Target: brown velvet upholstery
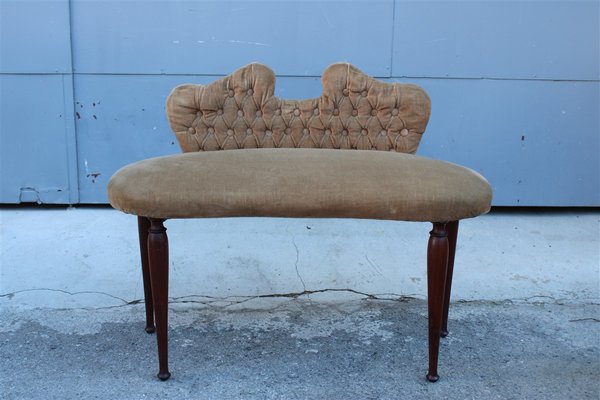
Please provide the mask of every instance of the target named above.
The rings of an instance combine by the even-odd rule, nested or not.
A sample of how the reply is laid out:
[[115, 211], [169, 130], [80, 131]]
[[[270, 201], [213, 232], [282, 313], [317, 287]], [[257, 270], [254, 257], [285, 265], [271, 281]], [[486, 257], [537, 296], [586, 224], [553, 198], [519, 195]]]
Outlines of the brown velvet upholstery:
[[411, 155], [390, 152], [299, 149], [249, 149], [247, 150], [191, 153], [144, 160], [125, 167], [116, 173], [110, 181], [108, 189], [110, 202], [116, 208], [128, 213], [158, 218], [227, 217], [243, 216], [365, 218], [416, 221], [451, 221], [479, 215], [489, 210], [491, 193], [488, 183], [479, 174], [457, 165]]
[[323, 74], [323, 93], [320, 98], [305, 100], [282, 100], [274, 97], [275, 74], [267, 67], [256, 63], [244, 67], [230, 75], [205, 86], [188, 84], [175, 88], [167, 100], [167, 115], [183, 151], [195, 153], [145, 160], [128, 166], [115, 173], [108, 185], [109, 200], [113, 207], [132, 214], [157, 218], [257, 216], [292, 217], [340, 217], [442, 222], [476, 216], [490, 210], [491, 190], [484, 178], [471, 170], [452, 164], [413, 156], [428, 122], [431, 102], [425, 92], [416, 85], [382, 83], [368, 76], [347, 63], [332, 64]]
[[275, 85], [275, 75], [268, 67], [255, 63], [244, 67], [229, 75], [206, 86], [189, 84], [176, 87], [167, 100], [167, 113], [171, 126], [184, 152], [230, 149], [263, 148], [333, 148], [337, 149], [388, 150], [414, 154], [427, 124], [430, 112], [430, 102], [426, 93], [417, 85], [379, 82], [347, 63], [333, 64], [325, 70], [322, 77], [323, 93], [320, 98], [304, 100], [283, 100], [273, 96]]

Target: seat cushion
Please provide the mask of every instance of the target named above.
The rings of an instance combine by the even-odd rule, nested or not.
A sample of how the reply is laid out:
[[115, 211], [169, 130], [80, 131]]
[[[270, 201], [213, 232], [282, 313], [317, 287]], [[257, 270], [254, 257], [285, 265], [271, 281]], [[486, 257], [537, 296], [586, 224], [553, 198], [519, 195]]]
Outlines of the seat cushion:
[[443, 222], [472, 217], [485, 213], [490, 210], [491, 192], [489, 184], [481, 175], [469, 169], [453, 164], [402, 153], [353, 150], [297, 149], [245, 149], [224, 151], [189, 153], [149, 159], [126, 166], [115, 173], [108, 184], [108, 196], [112, 206], [127, 213], [156, 218], [235, 217], [305, 217], [350, 218]]

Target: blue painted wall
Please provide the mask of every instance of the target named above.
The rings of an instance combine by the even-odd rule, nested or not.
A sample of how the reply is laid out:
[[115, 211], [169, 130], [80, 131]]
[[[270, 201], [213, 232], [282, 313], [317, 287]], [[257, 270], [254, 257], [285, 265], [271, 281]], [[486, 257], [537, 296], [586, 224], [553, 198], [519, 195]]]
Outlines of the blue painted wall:
[[414, 82], [424, 87], [432, 98], [432, 117], [418, 154], [460, 163], [484, 173], [495, 189], [494, 205], [568, 206], [600, 205], [600, 32], [599, 1], [351, 1], [108, 1], [74, 0], [20, 1], [0, 0], [1, 57], [0, 62], [0, 202], [9, 203], [36, 201], [47, 203], [104, 203], [106, 183], [115, 170], [132, 161], [179, 151], [164, 114], [164, 102], [171, 88], [182, 83], [207, 83], [254, 60], [268, 64], [278, 73], [276, 95], [291, 98], [317, 97], [321, 92], [319, 75], [329, 63], [347, 60], [369, 74], [388, 81]]

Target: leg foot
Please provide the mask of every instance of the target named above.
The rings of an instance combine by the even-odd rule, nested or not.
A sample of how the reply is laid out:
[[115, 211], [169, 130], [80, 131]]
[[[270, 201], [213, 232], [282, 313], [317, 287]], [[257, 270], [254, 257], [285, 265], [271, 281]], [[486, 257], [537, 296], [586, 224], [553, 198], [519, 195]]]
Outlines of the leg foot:
[[166, 371], [167, 372], [159, 372], [157, 375], [157, 376], [161, 381], [165, 381], [169, 379], [171, 375], [170, 372]]
[[154, 315], [156, 323], [157, 342], [159, 363], [159, 372], [157, 376], [162, 380], [167, 380], [170, 376], [168, 368], [168, 284], [169, 272], [168, 241], [166, 229], [163, 225], [164, 220], [151, 218], [148, 239], [148, 252], [150, 277], [151, 281], [154, 310]]
[[429, 355], [429, 370], [426, 378], [431, 382], [435, 382], [439, 379], [438, 372], [438, 360], [440, 339], [444, 304], [448, 255], [448, 243], [445, 223], [434, 223], [429, 239], [427, 257], [428, 295], [428, 307]]
[[156, 330], [155, 326], [147, 326], [145, 329], [146, 333], [151, 334], [155, 333], [156, 331]]

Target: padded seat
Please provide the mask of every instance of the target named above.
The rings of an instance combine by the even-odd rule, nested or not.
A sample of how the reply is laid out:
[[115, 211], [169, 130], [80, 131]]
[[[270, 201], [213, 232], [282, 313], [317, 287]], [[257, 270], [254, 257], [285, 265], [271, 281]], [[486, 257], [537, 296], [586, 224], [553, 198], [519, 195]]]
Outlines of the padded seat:
[[489, 184], [482, 176], [471, 170], [454, 164], [401, 153], [359, 150], [297, 149], [273, 149], [267, 148], [188, 153], [144, 160], [127, 166], [115, 173], [108, 184], [108, 196], [112, 206], [127, 213], [160, 219], [208, 217], [299, 217], [356, 218], [414, 221], [443, 222], [478, 216], [489, 211], [492, 194]]

